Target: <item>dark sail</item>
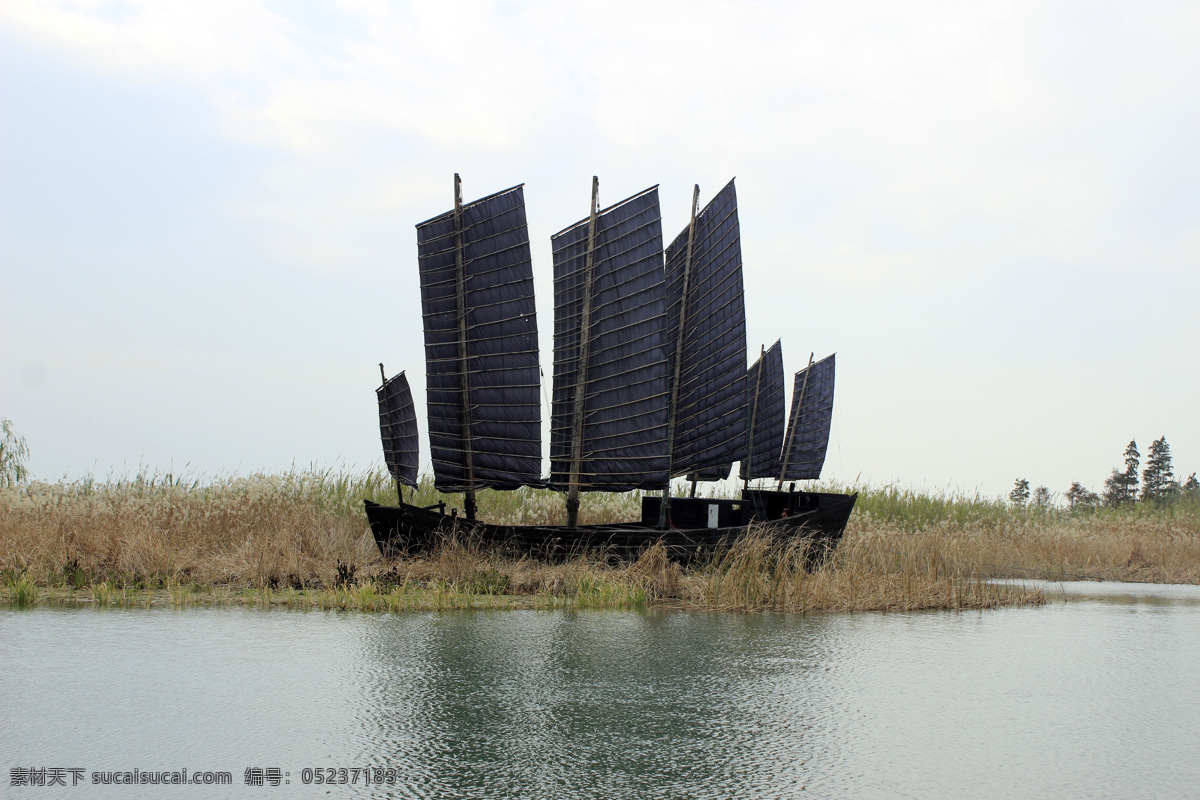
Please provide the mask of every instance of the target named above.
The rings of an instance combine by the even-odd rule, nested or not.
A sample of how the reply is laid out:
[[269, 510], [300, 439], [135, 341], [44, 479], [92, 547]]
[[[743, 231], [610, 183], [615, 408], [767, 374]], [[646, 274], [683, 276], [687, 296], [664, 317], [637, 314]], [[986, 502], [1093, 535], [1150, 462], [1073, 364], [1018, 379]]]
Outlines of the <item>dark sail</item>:
[[[584, 403], [580, 489], [587, 490], [623, 491], [638, 488], [660, 488], [666, 483], [668, 466], [664, 278], [661, 226], [657, 186], [598, 213], [595, 228]], [[555, 290], [554, 367], [551, 436], [551, 483], [564, 487], [570, 480], [576, 394], [580, 376], [581, 337], [590, 220], [586, 219], [552, 236]]]
[[746, 326], [738, 215], [734, 184], [731, 180], [695, 218], [694, 227], [685, 228], [666, 250], [667, 299], [668, 374], [672, 381], [678, 371], [679, 385], [675, 396], [671, 476], [692, 472], [699, 480], [714, 480], [728, 476], [733, 462], [743, 458], [746, 450]]
[[379, 409], [380, 431], [385, 460], [390, 473], [397, 482], [413, 487], [417, 487], [418, 451], [418, 434], [414, 403], [407, 379], [403, 371], [384, 383], [377, 391]]
[[729, 477], [733, 466], [732, 462], [712, 467], [707, 467], [703, 469], [688, 473], [686, 477], [690, 481], [716, 481], [723, 480]]
[[781, 481], [819, 479], [825, 458], [829, 439], [834, 394], [835, 356], [832, 355], [796, 373], [786, 439], [788, 451], [784, 453]]
[[[458, 280], [456, 224], [452, 211], [418, 225], [418, 252], [426, 353], [429, 432], [436, 487], [444, 492], [468, 490], [468, 452], [474, 475], [474, 488], [510, 489], [541, 482], [541, 421], [536, 321], [531, 261], [522, 186], [461, 206], [462, 284]], [[460, 357], [460, 297], [465, 318], [466, 364]]]
[[741, 462], [740, 475], [741, 479], [766, 477], [775, 478], [779, 477], [784, 430], [784, 374], [781, 347], [781, 341], [776, 341], [748, 371], [746, 382], [746, 403], [753, 430], [748, 437], [748, 457]]

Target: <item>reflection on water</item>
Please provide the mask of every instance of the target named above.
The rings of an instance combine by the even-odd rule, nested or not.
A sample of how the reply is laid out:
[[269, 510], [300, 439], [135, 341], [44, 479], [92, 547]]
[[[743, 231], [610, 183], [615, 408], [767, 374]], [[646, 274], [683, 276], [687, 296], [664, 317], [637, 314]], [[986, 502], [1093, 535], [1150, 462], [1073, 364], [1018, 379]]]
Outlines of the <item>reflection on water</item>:
[[1084, 599], [1103, 600], [1125, 604], [1134, 603], [1145, 603], [1169, 605], [1200, 605], [1200, 585], [1156, 584], [1119, 582], [1013, 580], [1005, 582], [1042, 590], [1049, 599]]
[[[144, 611], [41, 610], [0, 612], [0, 761], [5, 797], [389, 797], [1186, 797], [1200, 784], [1200, 603], [1156, 595], [1158, 603], [1071, 601], [1042, 608], [975, 613], [789, 617], [668, 612], [521, 612], [376, 615], [228, 610]], [[54, 789], [9, 787], [10, 769], [23, 766], [80, 767], [90, 771], [134, 769], [229, 770], [234, 776], [233, 792], [206, 787], [99, 787]], [[301, 769], [369, 765], [397, 767], [403, 779], [394, 788], [302, 786]], [[243, 772], [254, 765], [290, 772], [287, 788], [245, 788]]]
[[694, 795], [706, 787], [719, 794], [762, 795], [797, 782], [796, 764], [789, 758], [803, 735], [812, 751], [821, 749], [820, 720], [800, 720], [786, 710], [787, 694], [775, 697], [777, 682], [791, 671], [821, 668], [828, 618], [814, 619], [780, 637], [778, 622], [763, 618], [676, 614], [533, 614], [457, 615], [426, 619], [411, 628], [403, 649], [396, 647], [395, 632], [377, 629], [363, 639], [365, 665], [373, 672], [362, 683], [375, 687], [375, 696], [362, 720], [362, 758], [385, 754], [389, 761], [417, 766], [414, 793], [440, 797], [457, 788], [469, 794], [562, 796], [574, 787], [589, 787], [599, 796]]

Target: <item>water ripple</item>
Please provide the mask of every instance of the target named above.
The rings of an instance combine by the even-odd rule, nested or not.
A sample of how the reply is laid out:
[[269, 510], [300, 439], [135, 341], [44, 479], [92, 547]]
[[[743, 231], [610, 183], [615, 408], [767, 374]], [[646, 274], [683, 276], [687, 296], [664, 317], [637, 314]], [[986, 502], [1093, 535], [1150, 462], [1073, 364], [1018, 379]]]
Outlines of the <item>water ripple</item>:
[[[998, 612], [793, 617], [672, 612], [490, 612], [388, 615], [193, 610], [176, 612], [0, 611], [0, 748], [11, 764], [84, 765], [90, 769], [160, 768], [229, 769], [239, 784], [245, 766], [277, 766], [291, 773], [290, 797], [326, 797], [326, 787], [299, 784], [300, 769], [373, 765], [397, 770], [397, 785], [339, 788], [352, 796], [421, 798], [722, 797], [1108, 797], [1187, 794], [1200, 780], [1195, 754], [1200, 746], [1200, 609], [1185, 594], [1172, 606], [1072, 603]], [[212, 797], [203, 787], [180, 787], [171, 797]]]

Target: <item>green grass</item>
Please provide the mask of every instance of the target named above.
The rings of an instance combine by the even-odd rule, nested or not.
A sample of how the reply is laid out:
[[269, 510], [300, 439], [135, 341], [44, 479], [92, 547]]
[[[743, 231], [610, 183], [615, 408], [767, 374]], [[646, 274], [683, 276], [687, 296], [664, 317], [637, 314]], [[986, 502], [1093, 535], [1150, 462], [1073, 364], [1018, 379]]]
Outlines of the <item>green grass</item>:
[[237, 606], [268, 609], [381, 612], [532, 609], [634, 609], [644, 607], [648, 598], [646, 590], [614, 580], [585, 578], [562, 594], [544, 590], [532, 595], [505, 594], [492, 588], [444, 580], [406, 581], [399, 584], [385, 584], [369, 581], [356, 585], [314, 589], [212, 586], [173, 587], [159, 591], [149, 590], [117, 589], [106, 582], [80, 588], [55, 587], [40, 589], [27, 577], [23, 576], [0, 592], [0, 600], [22, 609], [40, 605], [126, 609], [145, 608], [167, 608], [178, 609], [213, 606]]
[[37, 605], [39, 597], [38, 587], [27, 575], [23, 574], [7, 582], [6, 593], [8, 601], [15, 606], [21, 608]]
[[1103, 507], [1082, 507], [1074, 509], [1058, 506], [1015, 506], [1005, 499], [988, 497], [977, 492], [972, 494], [952, 490], [931, 492], [891, 484], [879, 486], [827, 483], [811, 485], [810, 490], [840, 493], [859, 493], [854, 512], [884, 522], [896, 524], [907, 530], [915, 531], [939, 524], [982, 526], [997, 529], [1017, 525], [1044, 524], [1081, 519], [1097, 519], [1114, 521], [1163, 520], [1180, 520], [1200, 523], [1200, 499], [1182, 499], [1170, 504], [1138, 503], [1115, 508]]

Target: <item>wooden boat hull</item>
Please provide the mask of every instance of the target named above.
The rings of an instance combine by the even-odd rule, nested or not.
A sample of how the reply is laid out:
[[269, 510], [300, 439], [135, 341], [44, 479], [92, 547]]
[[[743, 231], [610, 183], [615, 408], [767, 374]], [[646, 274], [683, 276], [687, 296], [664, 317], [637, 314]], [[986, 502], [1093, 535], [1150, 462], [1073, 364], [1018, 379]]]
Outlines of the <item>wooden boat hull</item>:
[[[765, 492], [752, 490], [741, 500], [671, 498], [669, 527], [656, 527], [661, 498], [644, 497], [642, 522], [579, 526], [574, 531], [564, 526], [515, 526], [491, 524], [412, 505], [389, 506], [363, 501], [375, 540], [384, 558], [426, 554], [449, 537], [457, 536], [519, 554], [556, 562], [586, 553], [598, 553], [611, 560], [635, 560], [646, 547], [662, 542], [669, 558], [683, 564], [722, 552], [752, 528], [782, 539], [803, 539], [809, 542], [809, 567], [819, 566], [838, 545], [858, 495], [799, 492]], [[701, 524], [696, 524], [696, 509], [706, 511]], [[717, 527], [709, 527], [709, 520], [716, 520]]]

